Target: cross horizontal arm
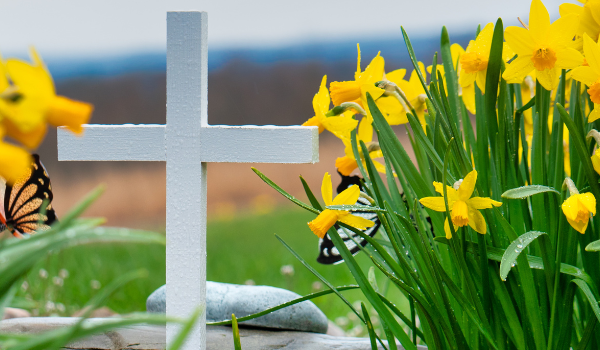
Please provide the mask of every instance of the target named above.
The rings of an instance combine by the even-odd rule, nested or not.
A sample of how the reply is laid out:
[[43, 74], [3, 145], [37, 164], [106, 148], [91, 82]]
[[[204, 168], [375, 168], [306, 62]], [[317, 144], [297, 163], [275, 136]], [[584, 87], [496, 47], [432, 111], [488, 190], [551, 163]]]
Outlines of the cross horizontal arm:
[[[318, 161], [318, 127], [286, 126], [209, 126], [201, 129], [201, 162], [291, 163], [314, 163]], [[84, 137], [76, 137], [63, 128], [57, 130], [58, 145], [58, 160], [63, 161], [166, 161], [165, 125], [85, 125]]]

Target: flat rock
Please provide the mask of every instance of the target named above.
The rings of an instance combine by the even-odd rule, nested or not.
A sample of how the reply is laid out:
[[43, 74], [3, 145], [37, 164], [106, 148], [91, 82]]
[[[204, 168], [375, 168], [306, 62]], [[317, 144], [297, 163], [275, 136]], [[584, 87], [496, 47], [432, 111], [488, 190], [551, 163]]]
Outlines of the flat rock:
[[[208, 322], [216, 322], [231, 319], [231, 314], [235, 314], [237, 318], [256, 313], [300, 297], [300, 295], [284, 289], [267, 286], [253, 286], [222, 283], [208, 281], [206, 298], [207, 306], [206, 314]], [[326, 333], [328, 328], [328, 320], [321, 310], [311, 301], [305, 301], [251, 320], [240, 323], [239, 325], [320, 333]], [[166, 308], [165, 299], [165, 285], [150, 295], [147, 301], [147, 312], [164, 313]]]
[[[369, 340], [365, 338], [338, 337], [314, 333], [241, 328], [240, 334], [242, 349], [247, 350], [272, 349], [297, 350], [370, 350], [371, 346]], [[66, 349], [122, 350], [129, 349], [165, 349], [165, 340], [166, 334], [164, 326], [137, 325], [125, 327], [77, 341], [69, 345]], [[40, 317], [36, 318], [22, 318], [0, 321], [0, 333], [8, 333], [33, 334], [51, 330], [75, 324], [80, 318], [66, 317]], [[220, 350], [233, 348], [232, 328], [223, 326], [207, 326], [207, 350]], [[106, 319], [90, 319], [85, 321], [84, 326], [107, 321]], [[418, 350], [426, 350], [426, 347], [418, 346]], [[398, 345], [398, 349], [405, 349]], [[384, 349], [379, 345], [378, 349]]]

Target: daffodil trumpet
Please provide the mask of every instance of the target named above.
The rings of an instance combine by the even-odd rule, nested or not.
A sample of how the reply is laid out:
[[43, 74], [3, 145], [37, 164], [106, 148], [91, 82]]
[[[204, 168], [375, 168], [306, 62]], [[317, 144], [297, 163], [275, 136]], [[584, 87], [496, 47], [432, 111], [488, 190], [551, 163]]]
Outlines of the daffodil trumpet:
[[587, 228], [590, 218], [596, 214], [596, 199], [592, 193], [588, 193], [580, 194], [571, 178], [567, 177], [564, 181], [563, 186], [563, 190], [568, 189], [570, 196], [565, 200], [561, 206], [561, 208], [570, 225], [577, 231], [584, 235]]
[[[472, 197], [477, 179], [477, 171], [473, 170], [465, 176], [465, 178], [456, 182], [453, 186], [445, 186], [439, 182], [433, 182], [434, 188], [442, 197], [425, 197], [420, 199], [420, 203], [424, 206], [435, 211], [442, 212], [446, 212], [446, 198], [444, 195], [444, 190], [446, 191], [448, 207], [452, 223], [455, 231], [460, 227], [469, 226], [477, 232], [484, 235], [487, 232], [485, 220], [479, 210], [501, 206], [502, 203], [486, 197]], [[448, 218], [445, 219], [444, 228], [447, 240], [452, 238], [452, 232], [450, 228]]]

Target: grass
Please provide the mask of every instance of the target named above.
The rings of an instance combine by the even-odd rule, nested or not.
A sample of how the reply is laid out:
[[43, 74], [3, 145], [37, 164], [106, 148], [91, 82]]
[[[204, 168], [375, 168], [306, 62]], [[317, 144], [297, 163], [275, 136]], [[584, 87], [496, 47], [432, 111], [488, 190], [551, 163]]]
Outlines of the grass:
[[[318, 238], [311, 233], [306, 224], [314, 215], [296, 208], [284, 207], [263, 215], [238, 215], [233, 220], [210, 220], [208, 226], [207, 249], [207, 278], [211, 281], [241, 284], [248, 283], [286, 288], [302, 295], [326, 288], [281, 245], [275, 237], [275, 232], [320, 273], [336, 286], [354, 284], [351, 274], [343, 264], [327, 266], [316, 263]], [[124, 272], [142, 268], [150, 272], [149, 278], [131, 282], [111, 297], [106, 306], [118, 313], [125, 313], [145, 310], [145, 300], [150, 293], [165, 283], [165, 247], [156, 245], [123, 244], [119, 245], [100, 245], [73, 247], [58, 253], [51, 253], [29, 273], [22, 288], [18, 291], [15, 306], [27, 308], [35, 315], [69, 315], [78, 310], [103, 286]], [[335, 296], [327, 295], [313, 301], [331, 320], [335, 320], [354, 335], [363, 335], [365, 330], [359, 326], [354, 315], [349, 314], [349, 309]], [[361, 300], [361, 291], [344, 291], [345, 296], [354, 304]], [[368, 259], [364, 256], [358, 256], [359, 263], [366, 264]]]

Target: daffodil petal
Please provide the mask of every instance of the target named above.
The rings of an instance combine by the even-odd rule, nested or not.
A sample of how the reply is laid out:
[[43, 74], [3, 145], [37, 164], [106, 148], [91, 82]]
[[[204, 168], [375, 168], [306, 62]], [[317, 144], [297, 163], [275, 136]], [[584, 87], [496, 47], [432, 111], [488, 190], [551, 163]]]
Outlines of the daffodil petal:
[[336, 117], [326, 117], [323, 121], [322, 125], [329, 131], [339, 138], [350, 138], [351, 131], [355, 129], [358, 123], [359, 122], [351, 117], [341, 116]]
[[595, 171], [599, 174], [600, 174], [600, 148], [598, 149], [596, 149], [595, 153], [591, 156], [591, 160]]
[[398, 69], [391, 72], [387, 73], [386, 74], [386, 79], [389, 81], [396, 83], [399, 81], [403, 80], [406, 74], [406, 69]]
[[450, 46], [452, 60], [453, 62], [453, 66], [456, 70], [461, 55], [465, 53], [465, 51], [460, 44], [456, 43], [455, 43]]
[[561, 17], [551, 24], [550, 29], [549, 36], [554, 44], [560, 44], [571, 41], [575, 35], [577, 28], [579, 24], [579, 17], [575, 14], [568, 14]]
[[458, 195], [461, 201], [467, 201], [471, 196], [474, 190], [476, 184], [477, 178], [477, 171], [473, 170], [466, 175], [461, 184], [458, 190]]
[[529, 27], [533, 40], [537, 42], [541, 42], [545, 39], [549, 31], [551, 23], [549, 14], [546, 8], [543, 3], [539, 0], [533, 0], [530, 8]]
[[326, 172], [323, 178], [321, 187], [322, 197], [326, 206], [332, 205], [332, 197], [333, 197], [331, 177], [329, 173], [327, 172]]
[[343, 191], [334, 198], [330, 205], [355, 205], [360, 195], [360, 190], [358, 185], [352, 185]]
[[485, 71], [480, 71], [476, 73], [476, 81], [477, 85], [484, 94], [485, 92], [486, 78], [487, 70]]
[[321, 125], [319, 118], [317, 116], [313, 116], [313, 117], [308, 119], [307, 121], [302, 124], [302, 126], [317, 126], [318, 128], [318, 132], [321, 133], [325, 130], [325, 128], [322, 123]]
[[575, 221], [577, 217], [578, 211], [578, 203], [576, 197], [577, 196], [571, 196], [565, 200], [561, 206], [561, 208], [566, 217], [571, 221]]
[[371, 123], [365, 118], [363, 118], [360, 123], [358, 128], [357, 135], [357, 141], [363, 141], [365, 144], [373, 141], [373, 127]]
[[555, 66], [562, 69], [569, 69], [574, 68], [580, 66], [583, 62], [583, 57], [580, 52], [572, 48], [565, 48], [565, 49], [557, 51], [557, 61], [555, 62]]
[[532, 63], [531, 59], [531, 55], [527, 56], [520, 56], [506, 66], [506, 68], [502, 76], [505, 80], [510, 81], [516, 81], [521, 82], [524, 77], [534, 69], [533, 61]]
[[596, 120], [600, 119], [600, 109], [596, 103], [594, 108], [588, 117], [588, 122], [592, 122]]
[[359, 80], [363, 83], [373, 83], [382, 80], [384, 72], [384, 64], [385, 62], [383, 58], [378, 54], [370, 63], [367, 67], [363, 73], [361, 73], [359, 79], [355, 79], [358, 81]]
[[571, 77], [576, 80], [582, 82], [589, 87], [599, 79], [600, 79], [600, 75], [593, 70], [590, 66], [581, 66], [576, 68], [571, 71]]
[[318, 92], [313, 99], [313, 108], [316, 114], [322, 114], [326, 113], [329, 109], [330, 103], [330, 99], [329, 92], [326, 86], [327, 80], [326, 74], [322, 79]]
[[565, 16], [573, 13], [580, 16], [584, 9], [580, 6], [575, 4], [569, 3], [564, 3], [559, 6], [559, 12], [560, 16]]
[[593, 41], [587, 34], [584, 34], [583, 39], [583, 48], [585, 53], [586, 59], [590, 67], [598, 74], [600, 74], [600, 46]]
[[374, 226], [374, 222], [370, 220], [360, 217], [349, 213], [347, 214], [339, 215], [338, 220], [339, 221], [360, 230], [365, 230], [366, 228]]
[[512, 26], [507, 28], [506, 29], [504, 35], [505, 35], [505, 39], [510, 48], [516, 53], [520, 55], [530, 55], [534, 51], [533, 42], [531, 37], [531, 33], [526, 29], [521, 27]]
[[469, 206], [479, 210], [482, 209], [488, 209], [494, 207], [498, 207], [502, 205], [502, 202], [499, 202], [486, 197], [472, 197], [466, 202]]
[[13, 123], [8, 117], [3, 120], [3, 125], [6, 131], [6, 135], [12, 138], [20, 143], [27, 148], [31, 150], [36, 149], [40, 144], [43, 140], [45, 136], [47, 131], [47, 127], [46, 123], [41, 123], [35, 128], [27, 132], [24, 132]]
[[537, 79], [542, 86], [547, 90], [555, 90], [558, 85], [560, 77], [560, 69], [556, 68], [541, 70], [543, 71], [536, 71], [536, 75]]
[[589, 221], [590, 220], [578, 221], [574, 221], [567, 217], [567, 220], [569, 223], [574, 229], [582, 234], [584, 234], [588, 225]]
[[465, 87], [470, 85], [474, 83], [476, 79], [476, 73], [465, 73], [465, 71], [463, 70], [460, 75], [459, 80], [459, 82], [462, 87]]
[[419, 200], [420, 203], [424, 206], [435, 211], [442, 212], [446, 212], [445, 201], [443, 197], [424, 197]]
[[583, 205], [586, 209], [594, 215], [596, 214], [596, 200], [592, 193], [585, 193], [578, 196], [579, 203]]
[[28, 174], [32, 161], [30, 154], [21, 148], [8, 143], [0, 142], [0, 176], [6, 180], [7, 184], [11, 185]]
[[477, 232], [481, 234], [486, 234], [486, 225], [485, 220], [482, 214], [478, 210], [471, 208], [470, 207], [468, 213], [469, 219], [469, 223], [468, 221], [469, 226]]
[[448, 218], [446, 218], [444, 224], [444, 230], [446, 235], [446, 239], [448, 239], [448, 240], [452, 238], [452, 234], [450, 228]]

